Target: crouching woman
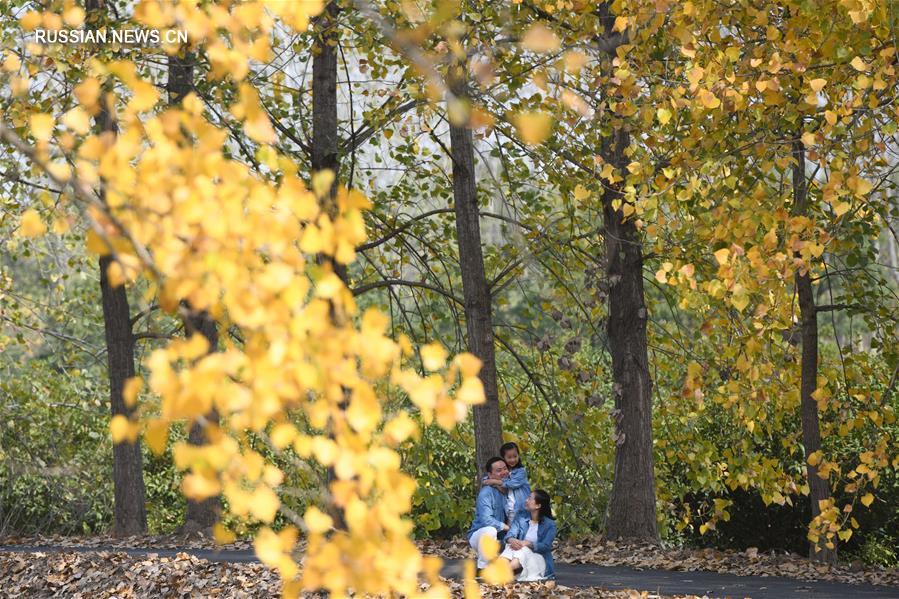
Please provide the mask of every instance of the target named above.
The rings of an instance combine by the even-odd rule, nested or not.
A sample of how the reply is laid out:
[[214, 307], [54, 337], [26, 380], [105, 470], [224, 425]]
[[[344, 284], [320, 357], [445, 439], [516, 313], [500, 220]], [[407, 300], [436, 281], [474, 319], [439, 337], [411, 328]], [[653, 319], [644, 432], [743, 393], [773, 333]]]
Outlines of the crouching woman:
[[532, 581], [555, 578], [554, 565], [552, 555], [552, 545], [558, 529], [552, 515], [549, 493], [543, 490], [538, 489], [531, 493], [524, 505], [529, 515], [522, 515], [513, 522], [505, 538], [506, 546], [500, 557], [509, 561], [513, 572], [517, 574], [517, 581]]

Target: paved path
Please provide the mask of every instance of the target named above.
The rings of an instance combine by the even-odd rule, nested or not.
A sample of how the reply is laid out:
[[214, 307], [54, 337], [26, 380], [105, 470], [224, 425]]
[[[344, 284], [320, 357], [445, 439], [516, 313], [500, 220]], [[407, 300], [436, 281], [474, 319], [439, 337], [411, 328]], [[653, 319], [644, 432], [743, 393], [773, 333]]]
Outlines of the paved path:
[[[674, 595], [692, 594], [701, 596], [764, 599], [800, 598], [817, 599], [899, 599], [899, 588], [869, 585], [853, 585], [829, 582], [809, 582], [781, 577], [743, 576], [698, 571], [688, 572], [653, 570], [638, 571], [630, 568], [587, 565], [556, 564], [558, 585], [574, 587], [594, 586], [611, 590], [622, 589], [634, 589]], [[253, 550], [225, 551], [190, 549], [185, 550], [101, 547], [24, 546], [0, 546], [0, 552], [122, 552], [135, 556], [154, 554], [171, 557], [182, 551], [210, 561], [234, 563], [258, 562]], [[463, 563], [459, 560], [446, 560], [442, 575], [449, 577], [461, 577]]]

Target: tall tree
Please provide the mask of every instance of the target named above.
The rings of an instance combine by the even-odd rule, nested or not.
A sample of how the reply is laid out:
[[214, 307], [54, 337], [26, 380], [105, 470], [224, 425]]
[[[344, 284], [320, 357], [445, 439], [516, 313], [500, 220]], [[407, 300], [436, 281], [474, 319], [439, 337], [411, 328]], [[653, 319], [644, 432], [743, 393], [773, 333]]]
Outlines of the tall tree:
[[[482, 361], [480, 376], [485, 391], [485, 402], [475, 406], [473, 412], [476, 466], [479, 471], [490, 457], [498, 455], [502, 437], [492, 318], [492, 298], [485, 271], [480, 232], [480, 217], [478, 203], [472, 132], [468, 125], [455, 122], [450, 118], [450, 131], [454, 208], [460, 268], [463, 289], [464, 311], [468, 341], [468, 349]], [[450, 89], [454, 96], [450, 101], [468, 106], [467, 60], [453, 65], [449, 79]]]
[[[182, 53], [169, 56], [166, 88], [169, 104], [178, 105], [192, 89], [194, 84], [194, 55], [186, 51]], [[217, 495], [200, 501], [188, 497], [184, 522], [181, 528], [182, 532], [208, 531], [219, 518], [221, 511], [221, 499]], [[184, 329], [188, 337], [196, 333], [203, 335], [207, 339], [209, 352], [218, 351], [218, 332], [216, 322], [204, 311], [197, 312], [185, 301]], [[220, 418], [214, 407], [205, 417], [206, 425], [196, 422], [191, 424], [188, 434], [188, 442], [194, 445], [202, 445], [207, 442], [205, 430], [205, 426], [218, 424]]]
[[[130, 317], [130, 309], [124, 284], [111, 282], [109, 273], [116, 263], [110, 254], [99, 259], [100, 280], [106, 344], [111, 414], [113, 418], [120, 415], [130, 420], [136, 419], [136, 406], [131, 402], [126, 403], [124, 393], [126, 381], [135, 375], [134, 356], [134, 339]], [[141, 445], [138, 438], [114, 444], [113, 451], [114, 504], [114, 535], [125, 536], [143, 533], [147, 531], [146, 493], [143, 479]], [[111, 102], [101, 102], [101, 107], [94, 124], [104, 133], [115, 134], [117, 130]], [[86, 0], [88, 18], [96, 22], [102, 21], [105, 15], [100, 0]], [[101, 188], [101, 201], [105, 202], [105, 191]]]
[[[800, 313], [801, 362], [800, 405], [802, 438], [806, 457], [821, 450], [821, 436], [817, 401], [813, 395], [817, 389], [818, 365], [818, 311], [813, 290], [810, 269], [806, 267], [795, 272], [795, 283]], [[801, 128], [792, 143], [793, 164], [792, 168], [793, 198], [792, 215], [804, 217], [808, 215], [808, 195], [805, 150]], [[828, 503], [831, 497], [830, 485], [828, 480], [819, 476], [817, 465], [806, 461], [806, 468], [812, 517], [817, 518], [821, 513], [822, 502]], [[820, 538], [817, 543], [811, 543], [810, 558], [820, 561], [832, 562], [836, 560], [836, 539], [831, 540], [831, 548], [827, 547], [828, 539]]]
[[[614, 478], [605, 527], [608, 538], [658, 540], [652, 435], [652, 383], [649, 373], [647, 334], [647, 312], [643, 283], [643, 258], [641, 237], [633, 219], [626, 219], [622, 209], [623, 205], [620, 185], [607, 185], [602, 195], [608, 301], [607, 333], [612, 362], [613, 391], [615, 406], [615, 463]], [[602, 143], [602, 158], [623, 173], [628, 161], [624, 153], [630, 142], [630, 135], [624, 128], [616, 128]]]

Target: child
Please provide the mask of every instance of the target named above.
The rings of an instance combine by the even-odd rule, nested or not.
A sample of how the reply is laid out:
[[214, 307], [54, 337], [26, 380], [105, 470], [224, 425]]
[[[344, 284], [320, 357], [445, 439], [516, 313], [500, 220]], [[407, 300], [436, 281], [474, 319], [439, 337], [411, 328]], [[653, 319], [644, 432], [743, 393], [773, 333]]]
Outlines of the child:
[[483, 483], [494, 486], [501, 490], [508, 491], [508, 503], [506, 509], [508, 518], [507, 522], [514, 522], [517, 516], [528, 515], [525, 503], [531, 494], [531, 490], [528, 480], [526, 470], [520, 460], [520, 452], [516, 443], [509, 442], [502, 445], [500, 449], [500, 455], [506, 463], [510, 472], [509, 477], [504, 480], [493, 479], [485, 476]]

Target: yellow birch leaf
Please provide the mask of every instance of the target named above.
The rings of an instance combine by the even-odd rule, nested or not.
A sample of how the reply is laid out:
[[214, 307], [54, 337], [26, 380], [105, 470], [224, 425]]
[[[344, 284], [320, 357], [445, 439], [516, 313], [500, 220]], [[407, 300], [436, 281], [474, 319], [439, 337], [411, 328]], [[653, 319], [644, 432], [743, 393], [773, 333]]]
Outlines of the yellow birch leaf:
[[122, 414], [118, 414], [111, 419], [109, 425], [113, 443], [117, 444], [125, 442], [132, 443], [136, 441], [139, 430], [137, 423], [130, 420]]
[[30, 115], [29, 121], [31, 132], [34, 138], [39, 141], [48, 141], [52, 136], [55, 125], [52, 115], [48, 114], [39, 113]]
[[843, 201], [838, 203], [833, 206], [834, 213], [837, 217], [841, 216], [850, 210], [850, 203]]
[[481, 535], [479, 542], [479, 547], [486, 560], [491, 561], [497, 557], [500, 547], [499, 541], [494, 536], [486, 535]]
[[613, 31], [618, 32], [623, 32], [627, 30], [628, 24], [628, 16], [616, 16], [613, 26]]
[[28, 209], [22, 214], [18, 231], [19, 235], [30, 238], [37, 237], [44, 234], [48, 230], [35, 209]]
[[814, 146], [816, 142], [816, 137], [814, 133], [810, 132], [804, 132], [801, 137], [801, 140], [804, 145], [808, 147], [810, 146]]
[[153, 453], [158, 456], [163, 454], [167, 443], [169, 426], [167, 422], [163, 420], [153, 420], [148, 424], [144, 434], [144, 438], [148, 446]]
[[76, 106], [65, 113], [62, 119], [62, 124], [75, 133], [83, 135], [90, 131], [90, 118], [86, 111], [80, 106]]
[[304, 521], [310, 533], [317, 534], [323, 533], [331, 529], [333, 525], [333, 519], [316, 507], [313, 506], [306, 510], [304, 517]]
[[824, 88], [827, 83], [827, 80], [822, 78], [816, 78], [809, 82], [810, 86], [815, 93], [820, 92]]
[[730, 250], [727, 248], [722, 248], [714, 252], [714, 256], [718, 263], [725, 266], [728, 262], [730, 254]]
[[661, 125], [666, 125], [670, 120], [672, 116], [671, 111], [665, 108], [659, 108], [656, 112], [656, 116]]
[[868, 507], [872, 504], [874, 500], [874, 496], [870, 493], [866, 494], [860, 498], [861, 503], [865, 506]]
[[721, 103], [715, 94], [705, 88], [699, 92], [698, 97], [700, 102], [705, 108], [710, 109], [714, 109], [719, 107]]
[[480, 371], [482, 365], [482, 361], [474, 355], [468, 352], [467, 352], [456, 355], [452, 362], [458, 366], [461, 374], [464, 378], [477, 376]]
[[525, 49], [540, 53], [546, 53], [555, 51], [560, 48], [560, 41], [554, 32], [544, 25], [540, 23], [535, 23], [525, 34], [522, 39], [521, 44]]
[[481, 577], [487, 584], [498, 585], [502, 585], [510, 582], [514, 579], [510, 564], [507, 560], [495, 560], [482, 570]]
[[516, 114], [512, 120], [523, 142], [529, 145], [538, 145], [544, 141], [549, 135], [551, 131], [552, 121], [552, 117], [547, 113], [540, 111], [524, 111]]
[[266, 144], [274, 143], [277, 139], [275, 132], [266, 114], [259, 112], [247, 119], [244, 123], [244, 130], [251, 139], [259, 143]]
[[273, 521], [280, 506], [280, 501], [276, 493], [270, 487], [263, 485], [259, 485], [252, 494], [252, 499], [250, 503], [249, 508], [251, 515], [263, 522], [269, 523]]
[[862, 72], [867, 70], [867, 65], [861, 57], [857, 56], [849, 63], [856, 71]]
[[143, 386], [143, 379], [139, 376], [133, 376], [135, 377], [130, 377], [125, 381], [122, 394], [125, 405], [130, 408], [135, 406], [137, 402], [137, 397]]
[[437, 342], [433, 342], [421, 347], [420, 351], [424, 368], [429, 371], [437, 371], [445, 366], [448, 354], [445, 348]]
[[74, 87], [73, 92], [76, 98], [81, 105], [87, 108], [92, 108], [96, 105], [99, 98], [101, 88], [100, 83], [96, 78], [88, 78], [83, 81]]
[[216, 522], [213, 528], [213, 536], [217, 544], [223, 545], [231, 543], [235, 541], [237, 537], [235, 533], [226, 528], [221, 522]]
[[585, 53], [578, 51], [570, 51], [565, 53], [564, 60], [565, 69], [570, 73], [575, 74], [579, 72], [588, 62], [588, 58]]
[[457, 400], [466, 404], [471, 405], [482, 404], [485, 400], [485, 395], [482, 381], [477, 377], [467, 377], [457, 391], [456, 396]]
[[19, 19], [21, 26], [27, 31], [31, 31], [37, 28], [42, 23], [42, 14], [37, 11], [28, 11]]

